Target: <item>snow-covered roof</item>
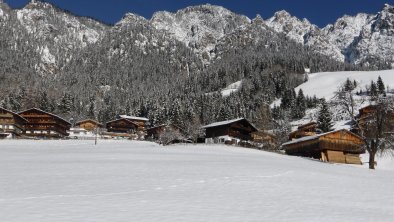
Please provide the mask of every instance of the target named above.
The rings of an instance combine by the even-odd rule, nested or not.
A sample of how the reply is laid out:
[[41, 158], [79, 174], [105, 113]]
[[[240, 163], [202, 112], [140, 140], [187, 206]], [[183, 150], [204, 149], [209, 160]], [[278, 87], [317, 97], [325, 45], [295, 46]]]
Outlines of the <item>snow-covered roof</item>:
[[140, 117], [131, 116], [125, 115], [120, 115], [120, 118], [132, 120], [133, 120], [148, 121], [150, 120], [148, 118]]
[[29, 109], [22, 111], [18, 113], [20, 115], [25, 112], [33, 110], [35, 110], [46, 114], [57, 118], [65, 122], [70, 125], [73, 125], [70, 122], [59, 116], [48, 112], [42, 110], [38, 108], [33, 108]]
[[240, 118], [236, 119], [224, 121], [212, 123], [208, 125], [202, 127], [200, 127], [204, 129], [214, 127], [220, 126], [227, 125], [243, 120], [246, 120], [253, 128], [257, 130], [257, 128], [252, 124], [244, 118]]
[[282, 146], [284, 146], [298, 143], [311, 140], [314, 140], [326, 135], [334, 133], [341, 131], [346, 131], [346, 132], [354, 135], [360, 138], [359, 136], [345, 129], [340, 129], [338, 130], [332, 131], [320, 134], [309, 136], [304, 137], [287, 142], [282, 144]]
[[308, 136], [293, 140], [282, 144], [282, 146], [284, 146], [294, 144], [301, 142], [312, 140], [314, 140], [322, 136], [324, 134], [317, 134], [319, 135]]

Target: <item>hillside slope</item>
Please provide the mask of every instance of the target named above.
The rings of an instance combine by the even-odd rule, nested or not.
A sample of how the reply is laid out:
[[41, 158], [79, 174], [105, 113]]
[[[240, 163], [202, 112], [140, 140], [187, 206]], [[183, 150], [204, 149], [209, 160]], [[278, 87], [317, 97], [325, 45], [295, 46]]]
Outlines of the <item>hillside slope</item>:
[[319, 98], [324, 98], [327, 100], [331, 100], [338, 89], [348, 78], [351, 80], [356, 80], [359, 89], [366, 90], [367, 85], [370, 85], [371, 81], [376, 81], [380, 75], [386, 86], [389, 90], [392, 89], [394, 90], [394, 70], [386, 70], [382, 71], [355, 71], [333, 72], [326, 72], [310, 74], [308, 81], [295, 88], [296, 92], [301, 88], [306, 96], [315, 96]]

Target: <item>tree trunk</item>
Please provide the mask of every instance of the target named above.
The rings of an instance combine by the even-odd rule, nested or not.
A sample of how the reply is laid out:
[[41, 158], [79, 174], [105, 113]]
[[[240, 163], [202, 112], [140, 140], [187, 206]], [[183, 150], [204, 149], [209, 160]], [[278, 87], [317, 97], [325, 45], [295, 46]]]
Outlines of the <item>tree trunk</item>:
[[375, 169], [375, 152], [370, 152], [369, 155], [369, 169]]
[[369, 152], [369, 169], [374, 170], [375, 168], [375, 159], [376, 149], [376, 145], [374, 141], [372, 141], [371, 144], [371, 150]]

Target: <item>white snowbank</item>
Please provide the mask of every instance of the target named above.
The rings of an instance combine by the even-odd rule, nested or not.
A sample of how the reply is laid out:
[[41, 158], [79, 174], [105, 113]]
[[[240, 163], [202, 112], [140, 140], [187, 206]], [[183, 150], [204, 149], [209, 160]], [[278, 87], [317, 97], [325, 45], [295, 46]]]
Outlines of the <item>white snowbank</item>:
[[228, 222], [253, 221], [348, 221], [366, 222], [370, 221], [391, 222], [394, 217], [394, 193], [390, 192], [394, 183], [393, 170], [393, 161], [382, 164], [378, 161], [378, 170], [373, 171], [363, 168], [346, 165], [322, 163], [303, 158], [287, 156], [248, 149], [213, 145], [182, 145], [163, 147], [147, 142], [123, 141], [99, 141], [98, 146], [94, 146], [92, 141], [33, 141], [1, 140], [0, 145], [0, 221], [15, 222], [25, 221], [34, 222], [73, 221], [73, 222], [144, 221], [224, 221]]

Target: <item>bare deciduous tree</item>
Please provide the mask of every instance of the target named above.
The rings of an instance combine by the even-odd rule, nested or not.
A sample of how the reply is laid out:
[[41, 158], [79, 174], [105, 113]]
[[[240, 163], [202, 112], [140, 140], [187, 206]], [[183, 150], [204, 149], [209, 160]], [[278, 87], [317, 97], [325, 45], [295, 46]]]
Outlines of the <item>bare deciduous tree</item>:
[[[375, 157], [377, 153], [385, 153], [386, 151], [394, 149], [392, 131], [394, 125], [391, 120], [394, 115], [394, 107], [393, 105], [394, 99], [389, 97], [378, 96], [370, 99], [370, 103], [372, 107], [372, 111], [361, 118], [356, 113], [357, 105], [360, 101], [356, 102], [352, 92], [340, 90], [336, 94], [334, 101], [343, 111], [347, 112], [353, 123], [353, 127], [363, 139], [365, 147], [369, 154], [369, 169], [375, 169]], [[362, 102], [365, 100], [361, 98]]]

